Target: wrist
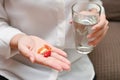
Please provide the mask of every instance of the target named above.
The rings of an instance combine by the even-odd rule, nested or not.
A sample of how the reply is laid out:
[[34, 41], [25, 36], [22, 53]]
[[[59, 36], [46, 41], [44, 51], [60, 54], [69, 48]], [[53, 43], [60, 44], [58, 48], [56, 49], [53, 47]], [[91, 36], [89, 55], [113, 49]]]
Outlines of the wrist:
[[18, 48], [18, 43], [19, 39], [27, 35], [23, 34], [18, 34], [16, 35], [12, 38], [10, 42], [10, 46], [11, 48], [16, 49]]

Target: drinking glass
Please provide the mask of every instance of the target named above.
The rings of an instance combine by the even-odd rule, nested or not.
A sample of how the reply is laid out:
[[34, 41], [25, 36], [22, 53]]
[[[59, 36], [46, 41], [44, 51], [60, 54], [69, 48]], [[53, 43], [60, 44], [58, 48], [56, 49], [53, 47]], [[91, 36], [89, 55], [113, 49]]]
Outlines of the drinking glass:
[[78, 2], [80, 3], [75, 3], [72, 7], [72, 14], [73, 22], [73, 26], [75, 30], [74, 32], [76, 33], [74, 34], [75, 40], [75, 45], [77, 52], [82, 54], [86, 54], [90, 53], [93, 49], [93, 46], [89, 45], [88, 44], [89, 41], [93, 39], [88, 39], [87, 36], [89, 34], [92, 32], [91, 28], [99, 22], [99, 14], [94, 12], [91, 12], [88, 8], [89, 4], [92, 4], [88, 2]]

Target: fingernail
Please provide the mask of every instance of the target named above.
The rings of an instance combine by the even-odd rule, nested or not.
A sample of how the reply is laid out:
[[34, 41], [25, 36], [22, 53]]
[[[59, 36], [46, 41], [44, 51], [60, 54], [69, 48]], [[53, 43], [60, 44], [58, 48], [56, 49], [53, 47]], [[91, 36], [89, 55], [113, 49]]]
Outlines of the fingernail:
[[69, 65], [66, 65], [64, 69], [64, 70], [68, 70], [67, 71], [71, 69]]
[[71, 62], [68, 60], [64, 61], [69, 65], [71, 65]]

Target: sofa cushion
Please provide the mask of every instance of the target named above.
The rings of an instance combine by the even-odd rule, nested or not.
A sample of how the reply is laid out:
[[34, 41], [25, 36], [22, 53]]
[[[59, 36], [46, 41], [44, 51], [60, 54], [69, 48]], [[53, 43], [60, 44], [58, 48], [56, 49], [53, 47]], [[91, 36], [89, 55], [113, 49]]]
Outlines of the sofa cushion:
[[97, 80], [120, 80], [120, 35], [119, 37], [120, 31], [120, 22], [110, 22], [109, 25], [110, 27], [107, 34], [100, 44], [95, 47], [92, 53], [89, 54], [89, 56], [93, 64], [95, 69], [96, 75]]
[[108, 20], [119, 21], [120, 21], [120, 0], [102, 0], [103, 2], [103, 6], [105, 7], [106, 15]]

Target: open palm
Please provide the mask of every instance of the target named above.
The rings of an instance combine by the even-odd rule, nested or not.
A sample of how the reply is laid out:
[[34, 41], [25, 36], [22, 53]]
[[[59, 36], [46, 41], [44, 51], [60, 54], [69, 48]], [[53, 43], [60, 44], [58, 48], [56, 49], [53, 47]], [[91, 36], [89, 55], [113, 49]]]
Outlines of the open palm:
[[[65, 52], [51, 45], [45, 41], [39, 38], [40, 37], [32, 36], [25, 36], [21, 38], [18, 42], [18, 49], [22, 55], [30, 59], [31, 62], [33, 62], [44, 65], [50, 67], [59, 71], [65, 70], [69, 70], [70, 68], [70, 62], [66, 59], [67, 55]], [[41, 54], [39, 54], [37, 53], [38, 49], [44, 45], [44, 44], [49, 45], [52, 49], [51, 56], [47, 57], [45, 57]]]

